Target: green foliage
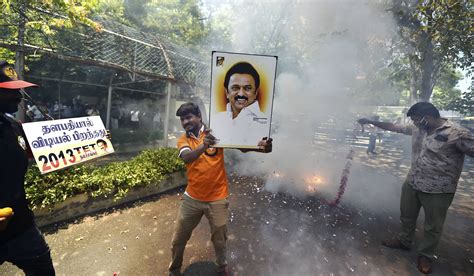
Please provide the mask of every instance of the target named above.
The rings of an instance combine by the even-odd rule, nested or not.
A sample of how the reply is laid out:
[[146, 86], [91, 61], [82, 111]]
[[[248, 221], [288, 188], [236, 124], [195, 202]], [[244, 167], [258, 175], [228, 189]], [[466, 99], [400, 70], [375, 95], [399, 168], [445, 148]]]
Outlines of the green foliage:
[[474, 88], [472, 85], [467, 92], [462, 93], [461, 97], [453, 100], [447, 105], [447, 109], [454, 110], [459, 112], [467, 116], [474, 116]]
[[433, 90], [431, 101], [436, 107], [440, 109], [447, 110], [451, 108], [451, 104], [457, 100], [461, 99], [461, 91], [455, 87], [462, 76], [461, 73], [449, 68], [444, 68], [440, 73], [437, 83]]
[[183, 43], [187, 45], [195, 45], [201, 42], [201, 39], [206, 36], [209, 30], [203, 20], [198, 0], [153, 0], [151, 1], [147, 1], [144, 7], [145, 13], [140, 16], [141, 21], [138, 21], [146, 31], [159, 33], [166, 36], [175, 42], [179, 43]]
[[14, 52], [13, 52], [9, 50], [4, 48], [0, 48], [0, 60], [6, 60], [8, 63], [13, 64], [15, 63], [15, 57]]
[[124, 7], [124, 1], [122, 0], [101, 0], [96, 8], [95, 12], [103, 17], [112, 17], [116, 18], [123, 17], [124, 15], [125, 8]]
[[[0, 0], [0, 7], [2, 10], [2, 15], [0, 18], [0, 36], [3, 41], [13, 44], [18, 43], [19, 34], [24, 33], [24, 43], [52, 48], [55, 40], [53, 37], [57, 28], [70, 28], [80, 23], [87, 25], [97, 30], [100, 30], [100, 25], [89, 18], [90, 12], [97, 7], [99, 0], [84, 0], [80, 1], [72, 0]], [[12, 59], [13, 51], [1, 49], [0, 54], [0, 59]]]
[[123, 162], [115, 162], [100, 167], [88, 164], [80, 165], [53, 172], [45, 175], [41, 175], [37, 167], [32, 167], [27, 173], [25, 183], [26, 194], [32, 208], [40, 208], [64, 201], [66, 199], [80, 193], [87, 193], [94, 197], [113, 197], [117, 200], [124, 197], [131, 188], [160, 182], [168, 175], [174, 172], [184, 170], [184, 164], [178, 157], [177, 149], [173, 148], [160, 148], [152, 150], [146, 150], [131, 160]]
[[[40, 32], [42, 27], [48, 29], [51, 27], [71, 27], [77, 23], [82, 23], [94, 27], [100, 27], [94, 22], [88, 18], [88, 16], [92, 10], [96, 8], [98, 4], [98, 0], [84, 0], [80, 1], [58, 0], [43, 0], [39, 1], [27, 0], [2, 0], [1, 5], [3, 12], [1, 21], [2, 20], [10, 23], [15, 26], [20, 17], [26, 18], [26, 24], [38, 29]], [[22, 10], [24, 11], [24, 16], [21, 16]], [[29, 31], [34, 32], [34, 30]]]
[[406, 73], [414, 85], [411, 90], [414, 99], [429, 100], [435, 86], [442, 71], [452, 67], [465, 69], [472, 74], [473, 49], [472, 31], [474, 27], [474, 23], [472, 19], [474, 15], [473, 1], [426, 1], [394, 0], [392, 10], [394, 16], [398, 23], [400, 40], [396, 43], [395, 52], [395, 57], [404, 60]]

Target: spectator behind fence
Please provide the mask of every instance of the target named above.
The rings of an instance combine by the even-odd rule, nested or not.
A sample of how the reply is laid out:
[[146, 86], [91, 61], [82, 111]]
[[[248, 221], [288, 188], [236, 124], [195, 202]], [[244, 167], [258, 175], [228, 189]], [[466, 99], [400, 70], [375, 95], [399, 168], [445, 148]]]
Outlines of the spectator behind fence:
[[122, 113], [121, 109], [118, 105], [117, 103], [113, 103], [111, 109], [111, 113], [110, 118], [111, 116], [111, 123], [112, 129], [118, 129], [119, 127], [119, 121], [120, 121], [122, 117]]
[[159, 110], [157, 110], [154, 115], [153, 120], [153, 126], [155, 130], [161, 129], [162, 124], [161, 115]]
[[33, 121], [40, 121], [44, 120], [44, 116], [41, 111], [40, 111], [38, 106], [34, 105], [31, 105], [26, 112], [27, 112], [27, 116], [28, 114], [32, 120]]

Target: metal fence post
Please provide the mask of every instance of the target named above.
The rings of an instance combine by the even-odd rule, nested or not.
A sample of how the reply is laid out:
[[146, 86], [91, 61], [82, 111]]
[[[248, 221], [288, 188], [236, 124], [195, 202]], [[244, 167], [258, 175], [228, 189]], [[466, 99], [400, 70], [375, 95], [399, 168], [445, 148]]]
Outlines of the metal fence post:
[[169, 126], [170, 114], [170, 110], [171, 94], [172, 84], [169, 80], [168, 82], [167, 89], [167, 94], [166, 111], [165, 115], [164, 134], [164, 138], [163, 136], [164, 142], [164, 147], [168, 147], [168, 140]]

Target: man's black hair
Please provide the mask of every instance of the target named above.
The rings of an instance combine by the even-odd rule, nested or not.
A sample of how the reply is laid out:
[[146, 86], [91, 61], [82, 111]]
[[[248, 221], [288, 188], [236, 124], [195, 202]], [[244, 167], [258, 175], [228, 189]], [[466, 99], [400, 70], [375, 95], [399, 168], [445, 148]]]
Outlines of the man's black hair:
[[437, 108], [432, 104], [428, 102], [419, 102], [410, 107], [410, 108], [407, 113], [407, 117], [414, 116], [421, 116], [419, 117], [427, 116], [431, 116], [434, 118], [440, 118], [440, 114]]
[[197, 104], [190, 102], [188, 102], [181, 105], [176, 112], [176, 116], [181, 117], [185, 116], [191, 113], [192, 114], [198, 117], [201, 117], [201, 113], [199, 108]]
[[256, 89], [259, 88], [260, 82], [260, 78], [258, 73], [254, 67], [249, 63], [245, 62], [240, 62], [235, 64], [227, 71], [227, 72], [225, 76], [224, 85], [225, 89], [228, 89], [228, 86], [230, 78], [233, 74], [250, 74], [254, 79], [256, 87]]

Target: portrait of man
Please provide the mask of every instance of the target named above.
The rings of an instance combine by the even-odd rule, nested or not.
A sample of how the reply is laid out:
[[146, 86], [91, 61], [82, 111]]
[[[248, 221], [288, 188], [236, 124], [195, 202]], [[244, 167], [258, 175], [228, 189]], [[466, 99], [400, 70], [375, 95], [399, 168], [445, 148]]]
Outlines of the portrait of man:
[[257, 97], [259, 92], [260, 78], [259, 74], [251, 64], [246, 62], [239, 62], [231, 67], [226, 74], [224, 82], [224, 87], [228, 103], [226, 107], [227, 111], [232, 114], [232, 119], [235, 119], [240, 113], [242, 111], [253, 118], [257, 118], [257, 120], [266, 120], [265, 114], [261, 112], [258, 104]]
[[[232, 56], [226, 56], [225, 61], [229, 63], [225, 64], [214, 71], [219, 71], [219, 75], [216, 75], [214, 86], [215, 90], [211, 97], [216, 99], [214, 103], [218, 103], [221, 107], [225, 105], [225, 109], [211, 106], [210, 128], [213, 132], [213, 134], [218, 140], [217, 146], [241, 148], [256, 146], [261, 137], [265, 137], [269, 136], [271, 112], [268, 107], [269, 100], [272, 96], [273, 88], [273, 83], [269, 83], [269, 76], [274, 77], [275, 67], [273, 67], [273, 71], [268, 69], [276, 65], [276, 58], [265, 56], [254, 56], [250, 55], [243, 58], [239, 56], [240, 60]], [[266, 67], [261, 65], [261, 59], [269, 59], [274, 62]], [[221, 102], [223, 98], [226, 102]]]
[[225, 58], [221, 56], [218, 56], [216, 60], [216, 66], [223, 66]]
[[98, 139], [96, 142], [96, 143], [101, 150], [107, 153], [112, 153], [114, 152], [113, 149], [110, 148], [105, 140], [101, 139]]

